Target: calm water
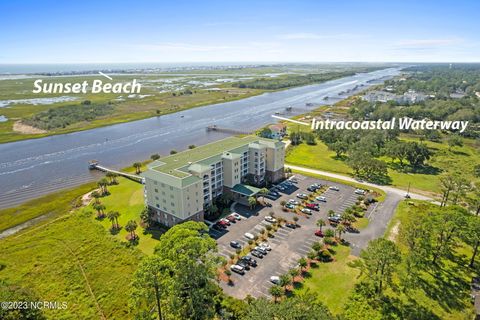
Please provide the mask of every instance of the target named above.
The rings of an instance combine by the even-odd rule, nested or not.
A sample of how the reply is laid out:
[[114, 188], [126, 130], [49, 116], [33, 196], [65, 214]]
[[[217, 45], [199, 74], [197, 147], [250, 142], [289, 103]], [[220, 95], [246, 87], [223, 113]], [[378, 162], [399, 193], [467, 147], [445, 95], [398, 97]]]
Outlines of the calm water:
[[[200, 145], [228, 136], [217, 132], [206, 132], [206, 127], [213, 124], [224, 127], [253, 130], [269, 123], [276, 122], [270, 116], [276, 112], [284, 112], [286, 107], [292, 106], [294, 111], [289, 116], [307, 111], [306, 103], [322, 104], [335, 102], [346, 97], [353, 92], [339, 96], [339, 94], [360, 85], [359, 90], [380, 82], [399, 73], [398, 69], [392, 68], [343, 78], [316, 85], [306, 86], [273, 93], [268, 93], [246, 99], [192, 109], [169, 115], [75, 133], [17, 142], [0, 145], [0, 208], [9, 207], [54, 191], [88, 182], [99, 178], [100, 174], [88, 170], [87, 162], [92, 159], [99, 160], [102, 165], [118, 169], [130, 165], [135, 161], [147, 159], [152, 153], [168, 154], [171, 149], [182, 150], [191, 144]], [[324, 100], [328, 96], [332, 99]]]

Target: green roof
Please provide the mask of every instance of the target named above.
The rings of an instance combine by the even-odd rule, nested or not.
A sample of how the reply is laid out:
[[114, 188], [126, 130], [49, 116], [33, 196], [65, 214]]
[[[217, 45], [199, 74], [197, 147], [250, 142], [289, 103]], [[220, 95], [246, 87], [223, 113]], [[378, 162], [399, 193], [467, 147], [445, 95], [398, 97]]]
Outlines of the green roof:
[[261, 189], [252, 186], [241, 184], [236, 184], [231, 190], [237, 193], [247, 196], [251, 196], [255, 195], [260, 192]]
[[226, 151], [230, 151], [252, 142], [265, 139], [254, 136], [246, 136], [242, 138], [238, 137], [231, 137], [211, 143], [171, 155], [154, 162], [155, 165], [150, 167], [150, 169], [156, 171], [176, 177], [181, 178], [187, 177], [191, 174], [187, 170], [189, 164], [199, 162], [204, 165], [214, 163], [221, 160], [222, 153]]

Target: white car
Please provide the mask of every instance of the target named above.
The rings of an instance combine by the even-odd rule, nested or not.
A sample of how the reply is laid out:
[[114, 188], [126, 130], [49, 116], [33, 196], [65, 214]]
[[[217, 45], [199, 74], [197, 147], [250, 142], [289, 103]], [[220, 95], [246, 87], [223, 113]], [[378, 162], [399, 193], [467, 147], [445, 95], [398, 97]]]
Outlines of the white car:
[[237, 220], [241, 220], [241, 216], [237, 213], [234, 213], [230, 215], [232, 216]]
[[339, 191], [340, 189], [336, 186], [330, 186], [329, 188], [330, 190]]
[[356, 194], [361, 195], [365, 195], [366, 193], [366, 191], [362, 189], [357, 189], [353, 192]]
[[298, 205], [299, 203], [299, 202], [293, 199], [291, 199], [287, 202], [294, 205]]
[[303, 199], [307, 199], [308, 197], [306, 194], [302, 193], [296, 195], [297, 197], [298, 198]]
[[265, 219], [265, 221], [272, 223], [276, 223], [277, 221], [276, 219], [270, 216], [267, 216], [263, 219]]
[[247, 239], [252, 240], [256, 239], [255, 238], [255, 236], [253, 234], [249, 233], [245, 233], [244, 235]]
[[317, 201], [326, 202], [327, 202], [327, 201], [326, 197], [322, 196], [318, 196], [315, 198]]
[[244, 267], [235, 264], [230, 267], [231, 271], [238, 273], [242, 275], [245, 274]]
[[269, 242], [263, 242], [259, 244], [259, 246], [264, 248], [268, 251], [271, 251], [271, 246], [267, 243]]
[[307, 208], [303, 208], [302, 210], [301, 208], [301, 212], [303, 212], [303, 213], [311, 215], [312, 213], [312, 211], [311, 210]]
[[277, 276], [271, 276], [270, 278], [270, 282], [274, 283], [275, 284], [279, 284], [280, 282], [280, 278]]
[[268, 251], [267, 253], [268, 250], [264, 247], [261, 246], [257, 246], [253, 249], [259, 252], [264, 255], [267, 255]]

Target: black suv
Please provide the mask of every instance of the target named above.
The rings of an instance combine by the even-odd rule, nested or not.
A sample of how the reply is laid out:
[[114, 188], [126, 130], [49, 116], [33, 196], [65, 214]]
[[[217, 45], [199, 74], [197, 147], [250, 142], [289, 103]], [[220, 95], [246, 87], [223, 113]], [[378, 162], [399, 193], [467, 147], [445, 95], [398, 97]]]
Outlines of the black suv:
[[240, 258], [240, 261], [244, 261], [247, 262], [250, 266], [255, 267], [257, 266], [257, 261], [251, 257], [247, 256], [243, 256], [245, 257]]

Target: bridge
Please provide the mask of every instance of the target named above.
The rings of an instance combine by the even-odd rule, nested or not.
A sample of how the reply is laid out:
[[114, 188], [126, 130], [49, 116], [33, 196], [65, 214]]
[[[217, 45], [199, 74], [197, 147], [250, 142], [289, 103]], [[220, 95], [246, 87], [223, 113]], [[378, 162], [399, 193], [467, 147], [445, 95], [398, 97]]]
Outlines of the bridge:
[[102, 166], [100, 166], [98, 161], [94, 160], [90, 160], [92, 161], [89, 161], [89, 169], [93, 170], [95, 169], [104, 172], [109, 172], [119, 175], [117, 176], [122, 176], [131, 180], [138, 182], [142, 184], [145, 184], [145, 180], [143, 177], [136, 175], [123, 172], [112, 169]]

